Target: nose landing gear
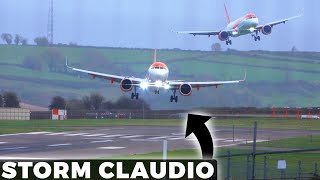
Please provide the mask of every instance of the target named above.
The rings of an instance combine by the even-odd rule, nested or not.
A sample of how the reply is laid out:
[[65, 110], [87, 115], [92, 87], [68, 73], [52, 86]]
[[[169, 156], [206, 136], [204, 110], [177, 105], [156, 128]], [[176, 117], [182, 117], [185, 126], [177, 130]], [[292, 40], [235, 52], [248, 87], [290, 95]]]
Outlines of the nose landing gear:
[[226, 45], [230, 45], [228, 44], [232, 45], [232, 41], [229, 39], [227, 40], [226, 41]]
[[260, 41], [260, 36], [258, 35], [258, 31], [256, 31], [256, 35], [252, 34], [252, 38], [253, 36], [255, 41]]

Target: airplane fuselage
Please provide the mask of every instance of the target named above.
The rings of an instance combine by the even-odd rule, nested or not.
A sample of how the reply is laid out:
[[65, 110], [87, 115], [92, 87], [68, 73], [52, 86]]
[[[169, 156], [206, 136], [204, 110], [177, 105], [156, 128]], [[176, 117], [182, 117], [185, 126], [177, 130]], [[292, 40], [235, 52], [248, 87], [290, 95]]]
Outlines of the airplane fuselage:
[[226, 30], [231, 30], [235, 31], [230, 35], [233, 37], [237, 37], [239, 36], [248, 34], [253, 32], [258, 25], [259, 23], [259, 21], [256, 15], [254, 14], [248, 14], [234, 21], [229, 23], [226, 28]]
[[147, 89], [150, 91], [156, 91], [156, 93], [159, 89], [168, 87], [167, 78], [168, 80], [169, 70], [165, 63], [159, 62], [154, 62], [149, 68], [146, 76], [146, 80], [148, 83], [152, 83], [155, 84], [154, 86], [142, 87], [143, 89]]

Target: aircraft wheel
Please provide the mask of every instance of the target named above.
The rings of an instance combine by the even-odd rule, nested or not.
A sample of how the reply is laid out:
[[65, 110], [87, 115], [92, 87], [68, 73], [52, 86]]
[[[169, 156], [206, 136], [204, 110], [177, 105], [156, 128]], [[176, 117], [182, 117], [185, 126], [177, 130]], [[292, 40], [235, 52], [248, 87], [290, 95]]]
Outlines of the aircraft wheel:
[[173, 102], [173, 96], [170, 97], [170, 102]]
[[230, 40], [229, 39], [229, 44], [232, 45], [232, 41]]
[[178, 100], [178, 96], [175, 96], [175, 101], [177, 104]]
[[131, 95], [131, 99], [134, 99], [134, 95], [135, 96], [133, 92]]
[[257, 36], [257, 38], [260, 42], [260, 36]]
[[139, 93], [136, 93], [136, 97], [135, 95], [136, 99], [139, 99]]

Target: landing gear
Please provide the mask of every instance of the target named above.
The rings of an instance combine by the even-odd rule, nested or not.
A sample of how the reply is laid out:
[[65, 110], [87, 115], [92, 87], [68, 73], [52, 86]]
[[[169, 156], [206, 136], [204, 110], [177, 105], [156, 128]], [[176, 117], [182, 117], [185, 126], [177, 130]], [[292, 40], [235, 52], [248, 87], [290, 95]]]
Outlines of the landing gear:
[[227, 40], [226, 41], [226, 45], [230, 45], [228, 44], [232, 45], [232, 41], [229, 39]]
[[160, 94], [160, 91], [159, 90], [155, 90], [155, 94]]
[[256, 35], [252, 35], [252, 38], [253, 36], [255, 41], [260, 41], [260, 36], [258, 35], [258, 31], [256, 31]]
[[139, 93], [136, 92], [136, 87], [134, 87], [134, 92], [132, 92], [131, 97], [131, 99], [135, 99], [133, 98], [138, 99], [139, 99]]
[[175, 101], [177, 104], [178, 100], [178, 96], [176, 96], [176, 90], [173, 90], [173, 96], [172, 94], [170, 98], [170, 102], [171, 102]]

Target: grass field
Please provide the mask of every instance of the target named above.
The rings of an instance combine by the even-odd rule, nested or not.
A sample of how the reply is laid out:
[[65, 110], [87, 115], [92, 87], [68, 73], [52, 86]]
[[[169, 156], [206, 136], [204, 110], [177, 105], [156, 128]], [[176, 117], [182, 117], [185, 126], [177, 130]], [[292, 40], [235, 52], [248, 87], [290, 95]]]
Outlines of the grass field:
[[[308, 52], [276, 52], [254, 51], [244, 52], [234, 51], [215, 53], [211, 52], [172, 50], [159, 50], [158, 59], [167, 63], [170, 70], [170, 79], [200, 80], [226, 80], [243, 78], [245, 70], [247, 74], [246, 84], [218, 88], [217, 90], [201, 90], [197, 96], [181, 98], [184, 105], [179, 103], [175, 105], [168, 104], [168, 99], [145, 97], [148, 102], [158, 101], [150, 106], [156, 109], [185, 108], [205, 106], [282, 106], [317, 106], [320, 102], [320, 81], [319, 77], [320, 71], [320, 53]], [[118, 86], [110, 86], [105, 81], [93, 80], [86, 78], [78, 78], [79, 74], [68, 72], [50, 72], [45, 54], [54, 48], [60, 68], [65, 66], [64, 57], [68, 56], [70, 65], [100, 72], [139, 77], [144, 77], [147, 69], [152, 62], [153, 54], [153, 49], [100, 48], [88, 47], [51, 47], [0, 45], [0, 82], [2, 91], [12, 90], [17, 92], [24, 102], [46, 106], [53, 95], [59, 95], [69, 98], [77, 98], [95, 91], [105, 95], [106, 99], [115, 99], [121, 95]], [[27, 56], [37, 57], [41, 63], [42, 69], [39, 71], [26, 68], [23, 64], [24, 60]], [[208, 103], [206, 99], [211, 99], [214, 103]]]
[[[267, 159], [266, 163], [267, 167], [267, 174], [268, 178], [280, 178], [280, 172], [277, 168], [277, 160], [286, 160], [287, 168], [285, 173], [287, 178], [292, 178], [297, 176], [298, 168], [298, 162], [301, 161], [301, 165], [302, 169], [303, 177], [312, 177], [312, 173], [316, 172], [315, 171], [314, 166], [315, 163], [320, 163], [320, 158], [319, 160], [320, 153], [290, 153], [286, 154], [280, 154], [266, 155]], [[246, 173], [246, 155], [241, 157], [233, 157], [230, 159], [231, 167], [230, 172], [231, 176], [235, 179], [245, 179]], [[167, 155], [168, 159], [201, 159], [201, 155], [199, 154], [198, 150], [177, 150], [173, 151], [169, 151]], [[102, 159], [162, 159], [162, 152], [154, 152], [154, 153], [131, 155], [125, 156], [109, 157], [105, 157]], [[256, 179], [263, 179], [264, 160], [264, 156], [256, 156]], [[218, 162], [219, 173], [221, 178], [225, 179], [227, 172], [227, 158], [215, 158]], [[229, 150], [231, 154], [244, 153], [249, 153], [249, 150], [242, 150], [221, 148], [216, 150], [215, 155], [225, 155]], [[250, 167], [252, 162], [250, 161]]]
[[[91, 129], [99, 127], [118, 126], [185, 126], [185, 120], [169, 119], [144, 119], [146, 120], [138, 119], [103, 119], [99, 120], [91, 119], [83, 119], [81, 120], [67, 120], [63, 121], [41, 120], [20, 121], [10, 120], [0, 120], [0, 134], [13, 133], [29, 132], [38, 131], [64, 131], [86, 129]], [[316, 130], [320, 130], [320, 121], [315, 120], [311, 120], [305, 121], [293, 119], [267, 119], [252, 118], [248, 119], [221, 119], [211, 120], [207, 123], [217, 127], [227, 127], [232, 128], [233, 126], [236, 128], [252, 128], [255, 120], [256, 122], [257, 120], [259, 129], [267, 128], [280, 129], [293, 129]]]
[[284, 148], [301, 149], [305, 149], [320, 148], [320, 136], [315, 136], [309, 135], [311, 136], [306, 136], [294, 138], [285, 139], [269, 141], [270, 142], [262, 142], [257, 144], [258, 146], [265, 147], [279, 147]]

